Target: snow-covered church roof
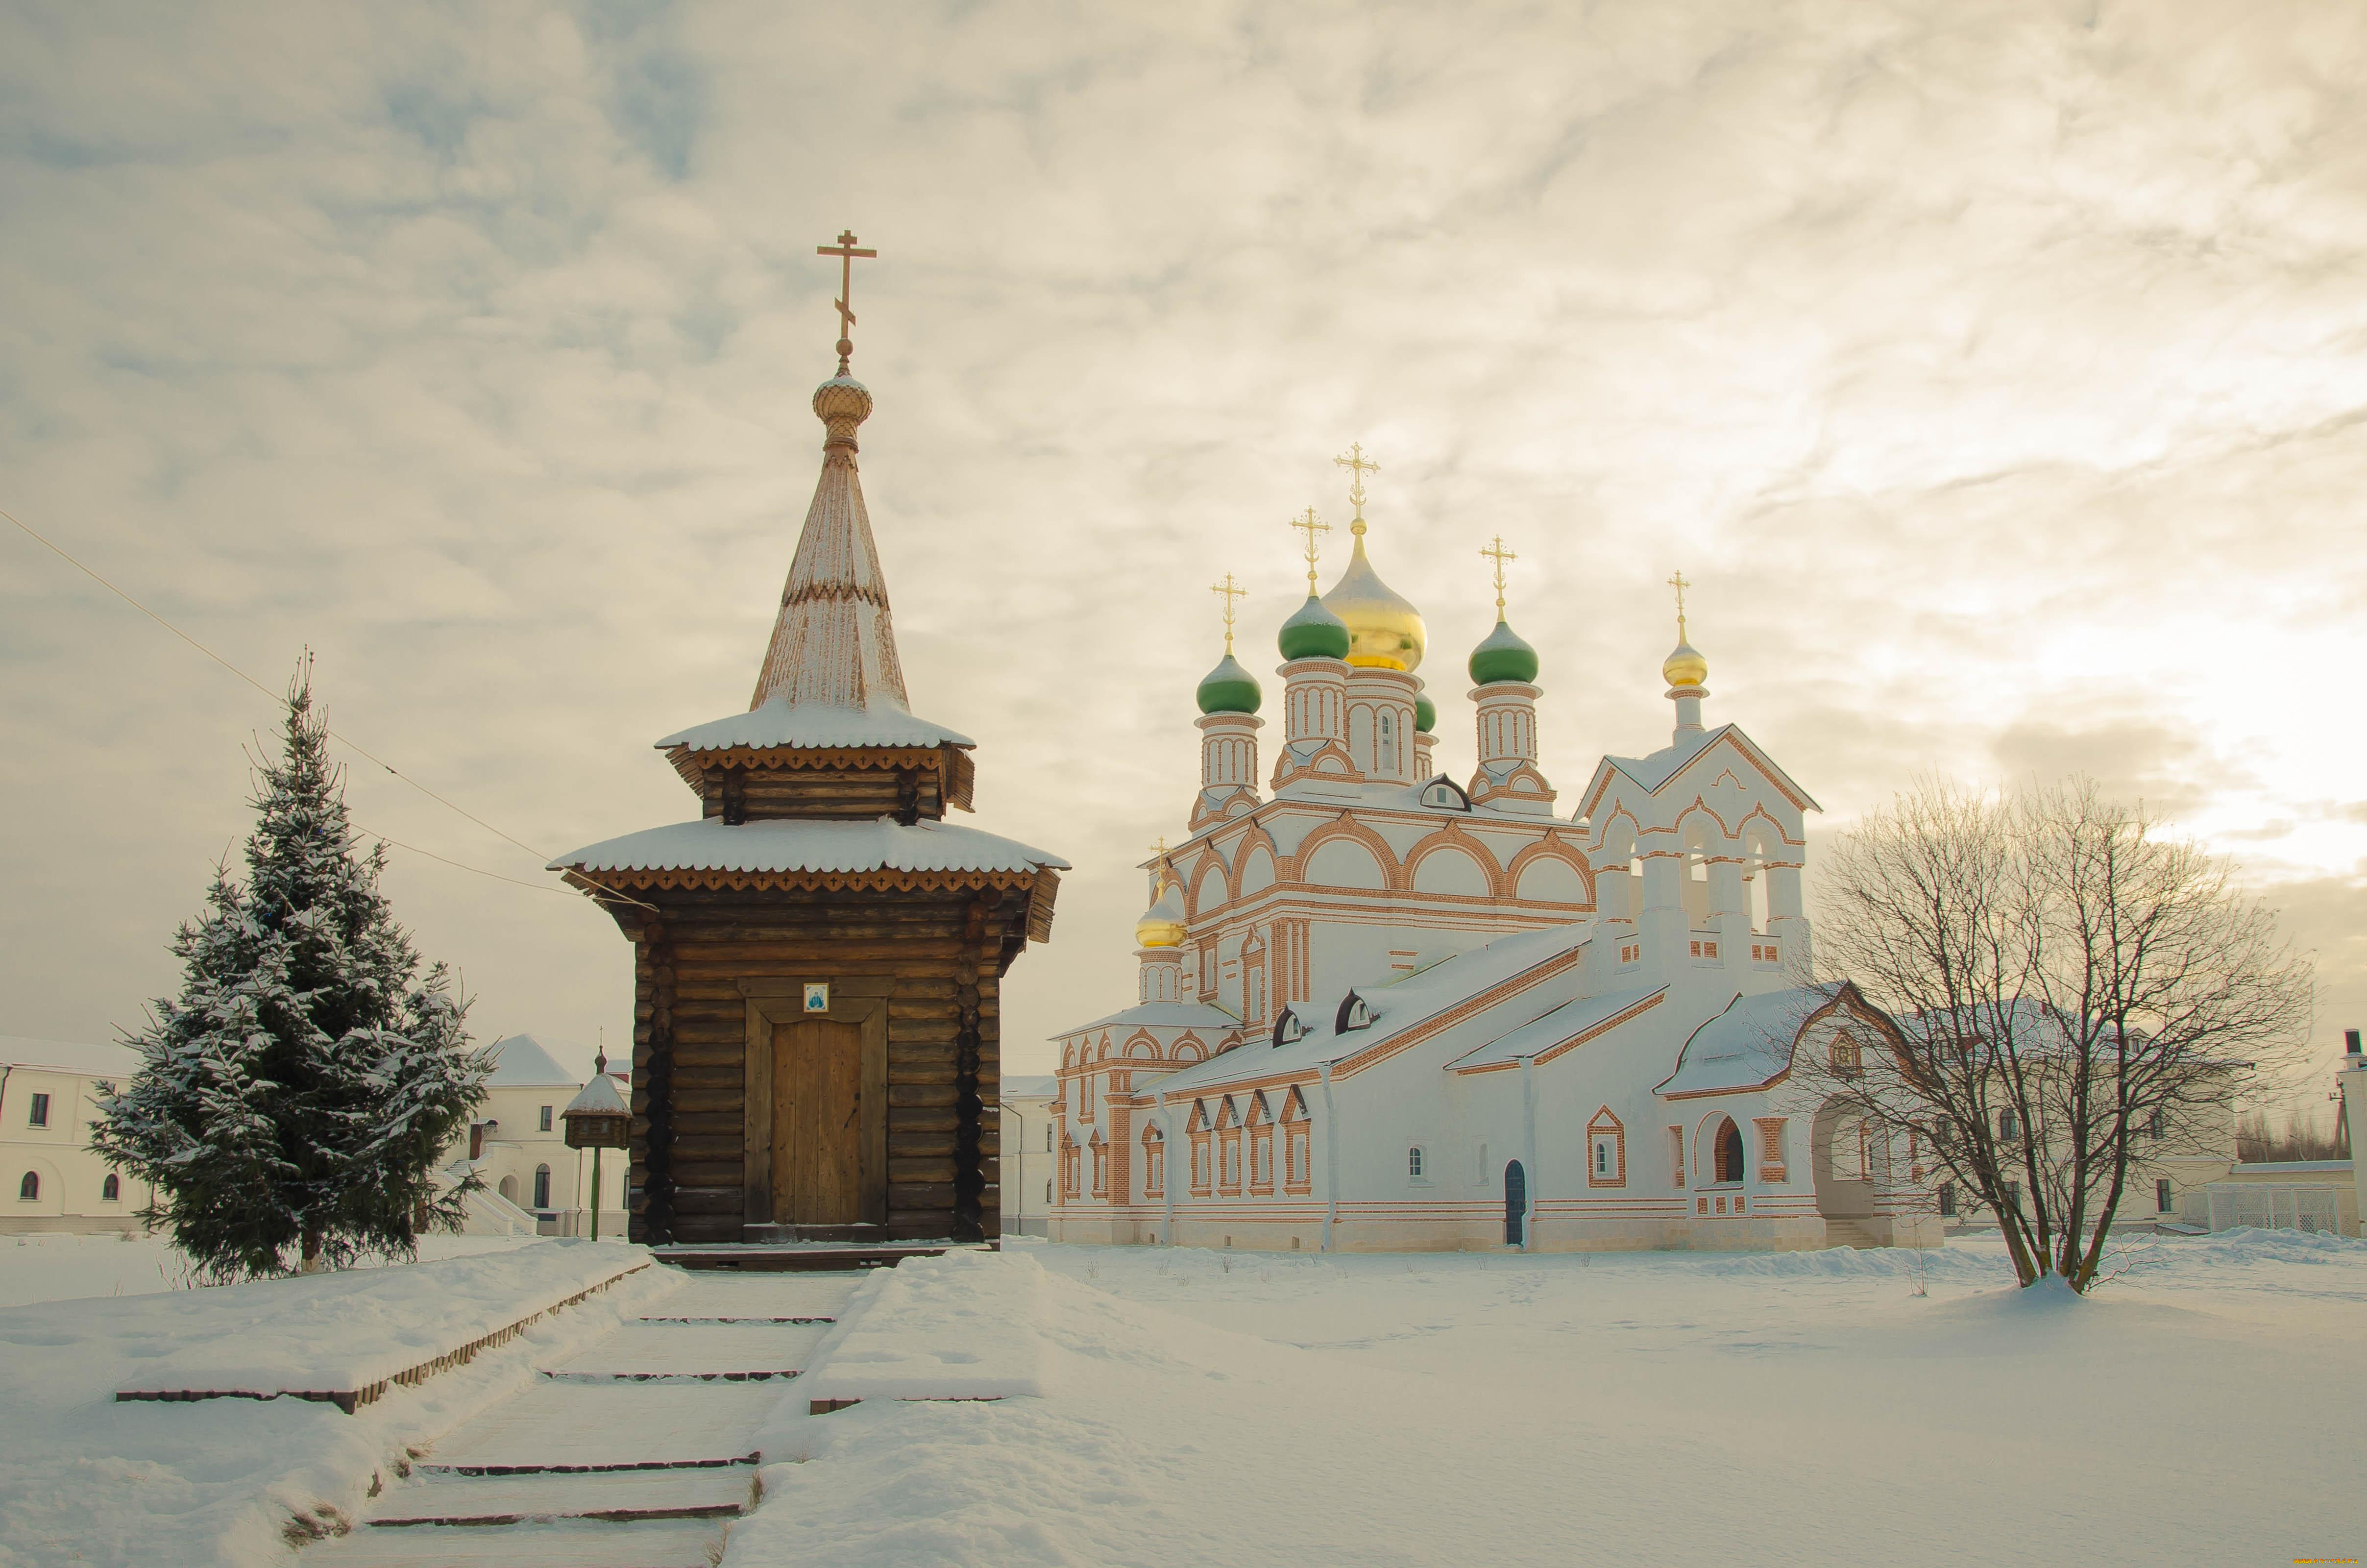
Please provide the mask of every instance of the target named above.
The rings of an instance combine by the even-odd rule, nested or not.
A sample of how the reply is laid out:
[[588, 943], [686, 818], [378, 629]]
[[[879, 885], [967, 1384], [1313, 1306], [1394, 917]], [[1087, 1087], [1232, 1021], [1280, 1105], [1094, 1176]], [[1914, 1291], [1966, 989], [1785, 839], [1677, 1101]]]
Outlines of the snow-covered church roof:
[[1655, 1088], [1657, 1093], [1670, 1098], [1764, 1087], [1789, 1071], [1795, 1041], [1807, 1023], [1839, 999], [1846, 983], [1830, 983], [1737, 996], [1725, 1010], [1695, 1029], [1682, 1050], [1676, 1070]]
[[1517, 1065], [1522, 1061], [1546, 1062], [1652, 1009], [1667, 995], [1667, 985], [1652, 988], [1631, 989], [1575, 999], [1450, 1062], [1449, 1067], [1461, 1073]]
[[563, 1068], [534, 1037], [522, 1033], [498, 1039], [491, 1048], [495, 1053], [495, 1068], [487, 1082], [491, 1087], [572, 1087], [583, 1081], [583, 1075]]
[[768, 819], [732, 824], [709, 817], [637, 832], [577, 849], [551, 862], [549, 869], [594, 871], [686, 870], [751, 873], [810, 872], [851, 874], [875, 871], [1025, 873], [1045, 869], [1067, 869], [1070, 862], [1014, 841], [973, 828], [926, 819], [906, 825], [885, 816], [872, 821]]

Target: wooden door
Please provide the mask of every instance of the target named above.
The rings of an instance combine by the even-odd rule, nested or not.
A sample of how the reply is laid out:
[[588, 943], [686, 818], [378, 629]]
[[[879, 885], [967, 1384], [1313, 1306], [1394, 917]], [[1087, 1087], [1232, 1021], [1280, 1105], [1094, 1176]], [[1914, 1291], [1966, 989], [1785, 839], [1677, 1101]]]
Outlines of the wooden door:
[[863, 1149], [866, 1108], [863, 1103], [863, 1029], [859, 1024], [820, 1019], [801, 1019], [775, 1025], [773, 1073], [772, 1193], [775, 1220], [794, 1224], [853, 1224], [864, 1221]]

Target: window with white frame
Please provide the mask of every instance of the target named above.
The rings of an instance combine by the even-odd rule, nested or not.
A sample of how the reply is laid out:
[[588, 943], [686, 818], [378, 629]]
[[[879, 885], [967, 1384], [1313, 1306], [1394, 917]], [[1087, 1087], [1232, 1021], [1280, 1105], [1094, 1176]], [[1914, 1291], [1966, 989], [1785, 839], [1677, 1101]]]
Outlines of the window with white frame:
[[2155, 1185], [2157, 1212], [2169, 1213], [2174, 1211], [2175, 1205], [2172, 1181], [2169, 1178], [2157, 1178]]
[[1427, 1180], [1425, 1173], [1425, 1151], [1421, 1145], [1410, 1146], [1407, 1152], [1407, 1168], [1410, 1180], [1421, 1183]]
[[1599, 1178], [1609, 1179], [1614, 1176], [1616, 1159], [1616, 1142], [1611, 1135], [1598, 1133], [1591, 1141], [1591, 1173]]
[[538, 1107], [538, 1131], [545, 1132], [553, 1131], [553, 1107], [549, 1104]]
[[50, 1119], [51, 1095], [45, 1093], [34, 1093], [29, 1096], [28, 1125], [34, 1127], [48, 1127]]

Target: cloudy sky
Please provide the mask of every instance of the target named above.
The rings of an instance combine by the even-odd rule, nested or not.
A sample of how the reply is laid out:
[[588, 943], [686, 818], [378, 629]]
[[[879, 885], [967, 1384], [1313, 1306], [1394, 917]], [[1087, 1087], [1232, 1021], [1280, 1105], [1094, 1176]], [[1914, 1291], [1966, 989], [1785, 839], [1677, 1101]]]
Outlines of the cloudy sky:
[[[1006, 1062], [1040, 1069], [1047, 1032], [1129, 1001], [1141, 849], [1179, 828], [1197, 776], [1191, 687], [1219, 650], [1215, 577], [1246, 581], [1244, 650], [1262, 673], [1297, 588], [1289, 514], [1346, 515], [1334, 451], [1371, 449], [1375, 562], [1428, 616], [1445, 765], [1473, 761], [1462, 656], [1489, 621], [1484, 540], [1512, 545], [1513, 621], [1542, 651], [1546, 765], [1568, 798], [1599, 755], [1659, 744], [1670, 570], [1684, 569], [1717, 719], [1738, 720], [1822, 801], [1829, 832], [1925, 772], [1993, 781], [2087, 769], [2238, 855], [2322, 963], [2321, 1050], [2367, 1017], [2367, 742], [2359, 721], [2367, 483], [2367, 11], [2328, 3], [1293, 6], [88, 6], [59, 0], [0, 13], [0, 504], [271, 687], [311, 647], [333, 722], [396, 766], [545, 854], [693, 812], [651, 739], [744, 706], [820, 457], [810, 392], [831, 369], [836, 267], [813, 248], [848, 226], [882, 253], [857, 278], [856, 370], [877, 396], [862, 462], [915, 709], [979, 737], [980, 824], [1073, 859], [1056, 933], [1008, 982]], [[0, 534], [0, 1032], [103, 1039], [176, 978], [164, 943], [246, 824], [247, 756], [271, 705], [5, 524]], [[537, 858], [362, 764], [350, 778], [357, 819], [397, 848], [390, 885], [425, 949], [463, 968], [481, 1030], [617, 1043], [629, 1017], [629, 949], [605, 915], [542, 878]]]

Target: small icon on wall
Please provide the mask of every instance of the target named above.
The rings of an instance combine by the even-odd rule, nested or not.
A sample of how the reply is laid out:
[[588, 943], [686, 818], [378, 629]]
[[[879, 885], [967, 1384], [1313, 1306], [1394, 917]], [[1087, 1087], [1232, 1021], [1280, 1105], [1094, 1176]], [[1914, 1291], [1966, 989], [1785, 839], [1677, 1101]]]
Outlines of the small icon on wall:
[[803, 984], [803, 1012], [810, 1014], [828, 1013], [830, 1006], [829, 983], [821, 982], [808, 982]]

